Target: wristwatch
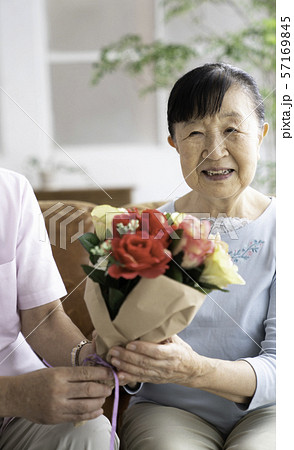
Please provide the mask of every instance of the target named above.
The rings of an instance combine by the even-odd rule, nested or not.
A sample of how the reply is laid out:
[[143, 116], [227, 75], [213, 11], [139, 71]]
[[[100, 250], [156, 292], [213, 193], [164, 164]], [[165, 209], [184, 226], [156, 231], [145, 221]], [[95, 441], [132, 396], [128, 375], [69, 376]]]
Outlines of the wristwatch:
[[79, 356], [80, 352], [84, 345], [85, 345], [91, 342], [88, 340], [82, 340], [77, 346], [72, 349], [71, 354], [71, 363], [73, 367], [78, 366], [79, 366]]

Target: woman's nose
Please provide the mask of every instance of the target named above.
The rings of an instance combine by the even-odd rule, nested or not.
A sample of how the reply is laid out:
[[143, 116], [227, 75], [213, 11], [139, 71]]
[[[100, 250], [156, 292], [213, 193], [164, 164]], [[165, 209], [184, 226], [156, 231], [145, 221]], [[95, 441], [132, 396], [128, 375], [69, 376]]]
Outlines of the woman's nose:
[[208, 158], [212, 160], [216, 160], [220, 159], [225, 156], [227, 156], [229, 153], [226, 146], [226, 141], [222, 136], [216, 135], [211, 135], [206, 138], [205, 143], [205, 147], [202, 153], [202, 157], [204, 158]]

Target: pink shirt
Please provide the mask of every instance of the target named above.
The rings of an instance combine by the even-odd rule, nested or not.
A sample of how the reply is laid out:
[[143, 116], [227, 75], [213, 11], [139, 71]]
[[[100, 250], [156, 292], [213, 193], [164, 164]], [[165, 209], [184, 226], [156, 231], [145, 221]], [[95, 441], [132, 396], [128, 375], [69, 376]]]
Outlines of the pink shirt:
[[32, 189], [25, 177], [14, 172], [0, 168], [0, 376], [7, 375], [14, 375], [44, 368], [43, 364], [28, 345], [20, 331], [20, 319], [18, 311], [33, 308], [53, 301], [65, 295], [66, 291], [53, 258], [41, 211]]

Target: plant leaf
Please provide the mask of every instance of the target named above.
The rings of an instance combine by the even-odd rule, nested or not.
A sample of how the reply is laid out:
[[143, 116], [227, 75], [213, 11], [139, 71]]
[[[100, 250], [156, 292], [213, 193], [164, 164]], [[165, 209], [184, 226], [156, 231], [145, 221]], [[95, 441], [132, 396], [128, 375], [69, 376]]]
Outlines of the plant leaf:
[[124, 293], [119, 290], [109, 286], [107, 305], [111, 320], [114, 320], [125, 298], [125, 297]]
[[90, 256], [89, 258], [91, 262], [93, 265], [94, 266], [97, 262], [99, 260], [99, 256], [98, 255], [94, 255], [91, 253], [90, 252]]
[[200, 285], [196, 283], [194, 283], [193, 288], [203, 293], [208, 294], [213, 291], [215, 290], [219, 290], [223, 292], [229, 292], [229, 290], [221, 288], [215, 285], [206, 283], [200, 283]]
[[91, 248], [95, 247], [100, 245], [100, 242], [96, 234], [89, 232], [88, 232], [79, 237], [79, 240], [85, 249], [90, 253]]
[[169, 266], [169, 268], [165, 273], [164, 275], [181, 283], [183, 282], [183, 273], [182, 271], [175, 262], [171, 260], [171, 262]]
[[105, 285], [107, 284], [106, 280], [105, 271], [100, 269], [95, 269], [94, 267], [86, 265], [82, 265], [82, 267], [84, 271], [88, 276], [91, 279], [95, 282], [100, 284]]

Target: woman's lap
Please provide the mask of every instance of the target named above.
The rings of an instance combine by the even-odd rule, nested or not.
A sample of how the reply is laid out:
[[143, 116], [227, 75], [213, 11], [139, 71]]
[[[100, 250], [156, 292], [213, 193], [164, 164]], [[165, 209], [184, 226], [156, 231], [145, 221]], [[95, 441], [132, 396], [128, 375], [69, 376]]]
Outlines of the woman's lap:
[[239, 421], [227, 438], [224, 450], [231, 450], [235, 449], [242, 450], [274, 450], [276, 447], [276, 407], [274, 406], [269, 407], [256, 410], [248, 414]]
[[218, 450], [222, 449], [223, 441], [222, 435], [212, 426], [202, 419], [186, 411], [175, 408], [162, 406], [150, 403], [140, 403], [133, 406], [126, 411], [124, 418], [121, 436], [121, 450], [179, 450], [183, 448], [190, 450], [197, 448], [203, 448], [211, 450]]
[[199, 417], [186, 411], [180, 409], [162, 406], [151, 403], [139, 403], [128, 409], [125, 414], [121, 434], [121, 450], [179, 450], [183, 448], [187, 450], [201, 449], [210, 450], [231, 450], [235, 449], [242, 450], [268, 450], [275, 449], [275, 407], [254, 411], [246, 415], [235, 427], [225, 442], [223, 436], [215, 427]]

